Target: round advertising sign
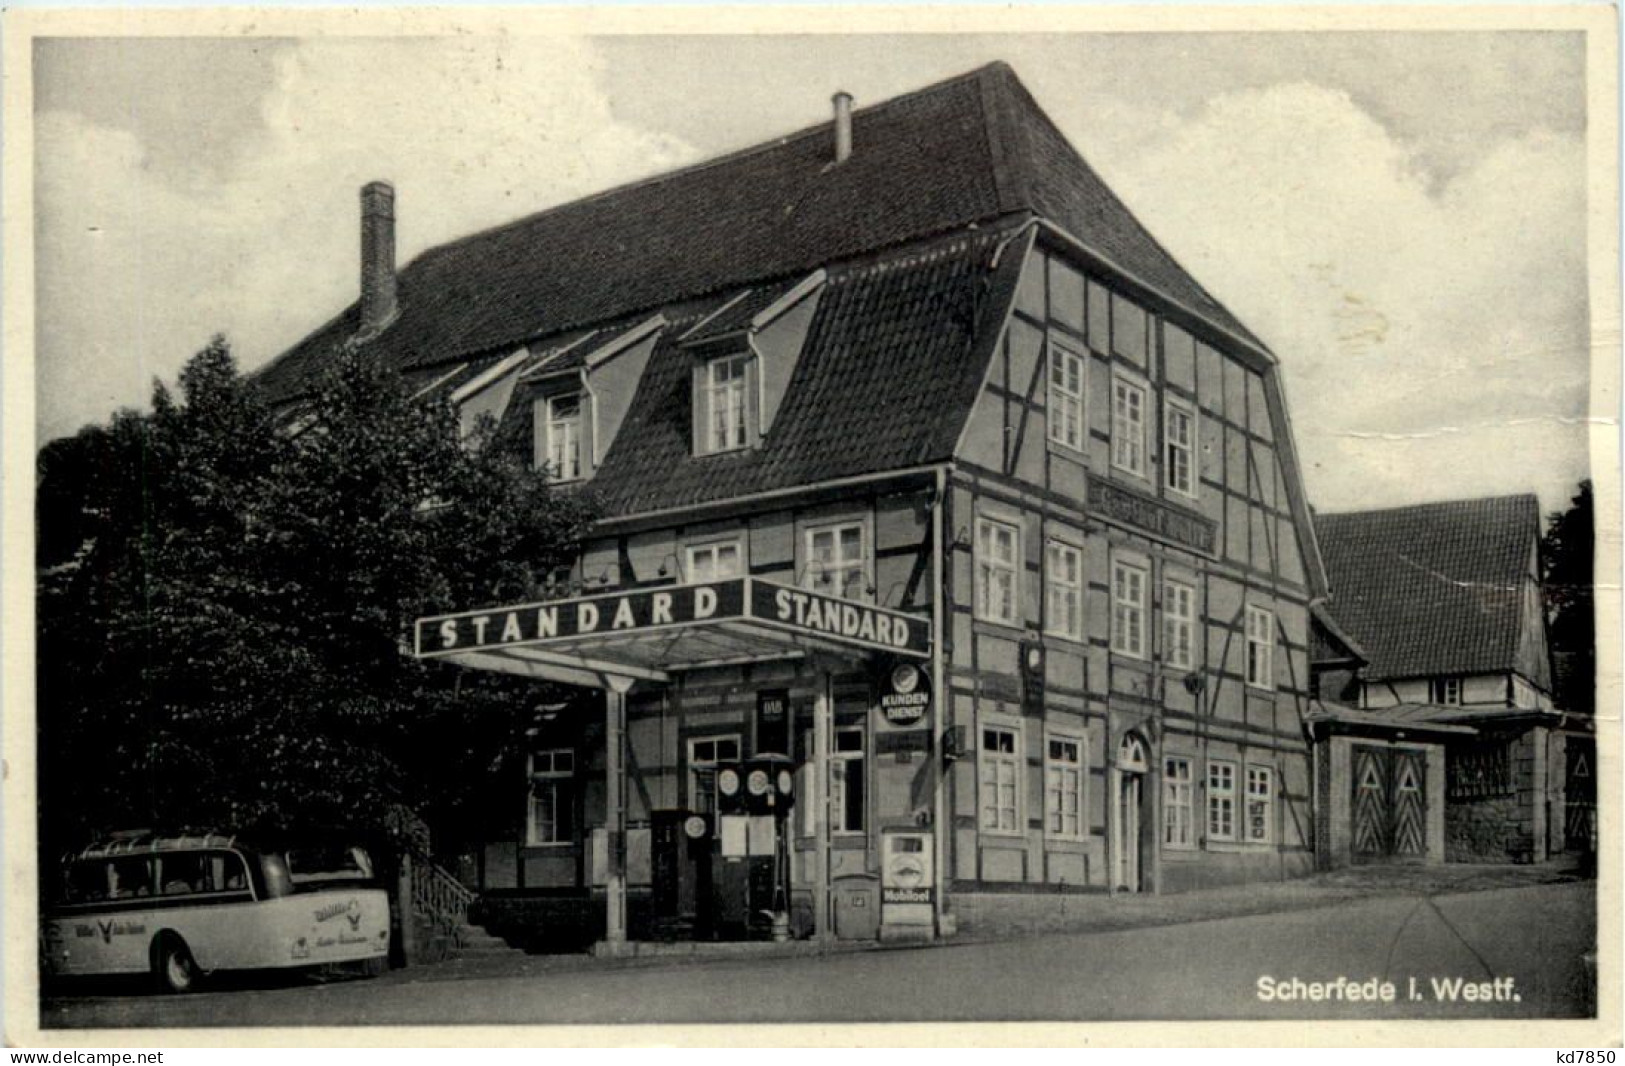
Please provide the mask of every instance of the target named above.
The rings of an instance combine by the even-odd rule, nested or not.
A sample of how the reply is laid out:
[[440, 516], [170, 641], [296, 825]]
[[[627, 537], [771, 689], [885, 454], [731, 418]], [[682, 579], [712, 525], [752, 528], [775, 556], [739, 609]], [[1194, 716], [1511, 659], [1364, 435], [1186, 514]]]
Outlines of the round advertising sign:
[[731, 797], [738, 794], [740, 786], [739, 772], [731, 768], [725, 768], [718, 771], [716, 777], [717, 790], [723, 795]]
[[770, 786], [770, 779], [766, 770], [756, 769], [750, 772], [748, 776], [746, 786], [750, 794], [754, 796], [762, 796], [767, 792]]
[[781, 794], [788, 795], [792, 793], [793, 789], [793, 776], [789, 770], [785, 769], [779, 769], [777, 776], [777, 786], [778, 790]]
[[707, 831], [707, 822], [703, 816], [697, 814], [688, 816], [684, 823], [684, 833], [690, 839], [698, 840], [704, 837]]
[[880, 697], [881, 710], [886, 721], [893, 725], [906, 726], [916, 724], [925, 717], [930, 704], [930, 691], [923, 672], [913, 664], [899, 663], [887, 674], [885, 688]]

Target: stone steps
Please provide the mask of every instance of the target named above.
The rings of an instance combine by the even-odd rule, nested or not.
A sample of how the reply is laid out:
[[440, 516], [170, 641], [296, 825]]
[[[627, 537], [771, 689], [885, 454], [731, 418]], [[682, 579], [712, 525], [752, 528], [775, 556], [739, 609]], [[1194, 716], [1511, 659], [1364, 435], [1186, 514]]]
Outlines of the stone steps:
[[457, 929], [456, 936], [457, 945], [456, 956], [464, 958], [521, 957], [526, 954], [523, 949], [515, 947], [502, 938], [488, 932], [482, 927], [471, 924], [464, 924]]

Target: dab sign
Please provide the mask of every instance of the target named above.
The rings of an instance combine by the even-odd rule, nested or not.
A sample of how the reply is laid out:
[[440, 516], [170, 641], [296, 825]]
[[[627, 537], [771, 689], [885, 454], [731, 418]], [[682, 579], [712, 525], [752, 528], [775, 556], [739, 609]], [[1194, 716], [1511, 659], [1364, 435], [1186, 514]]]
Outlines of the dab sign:
[[916, 724], [926, 716], [930, 706], [930, 686], [924, 670], [912, 663], [900, 662], [891, 669], [884, 680], [880, 697], [880, 707], [885, 720], [892, 725], [907, 726]]

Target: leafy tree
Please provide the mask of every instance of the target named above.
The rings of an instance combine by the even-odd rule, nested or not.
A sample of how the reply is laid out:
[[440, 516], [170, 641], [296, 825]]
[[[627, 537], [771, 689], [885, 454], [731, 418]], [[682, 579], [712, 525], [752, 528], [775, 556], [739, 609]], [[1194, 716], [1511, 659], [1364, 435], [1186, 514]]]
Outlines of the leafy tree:
[[513, 749], [528, 719], [515, 712], [547, 696], [512, 680], [411, 659], [402, 650], [412, 619], [425, 613], [531, 595], [543, 576], [571, 558], [590, 515], [589, 500], [557, 491], [508, 450], [460, 442], [457, 414], [444, 399], [415, 400], [400, 379], [362, 349], [345, 353], [320, 375], [307, 402], [295, 412], [270, 407], [218, 337], [182, 371], [179, 399], [158, 385], [150, 415], [127, 412], [42, 449], [38, 498], [40, 779], [43, 843], [57, 848], [114, 828], [216, 826], [267, 833], [335, 827], [375, 830], [398, 804], [431, 816], [446, 816], [477, 801], [478, 774], [447, 774], [446, 763], [485, 768]]
[[1589, 479], [1581, 482], [1568, 510], [1549, 515], [1549, 525], [1540, 545], [1542, 577], [1548, 615], [1548, 637], [1556, 668], [1555, 693], [1559, 708], [1587, 715], [1594, 714], [1595, 654], [1594, 574], [1595, 535], [1592, 484]]

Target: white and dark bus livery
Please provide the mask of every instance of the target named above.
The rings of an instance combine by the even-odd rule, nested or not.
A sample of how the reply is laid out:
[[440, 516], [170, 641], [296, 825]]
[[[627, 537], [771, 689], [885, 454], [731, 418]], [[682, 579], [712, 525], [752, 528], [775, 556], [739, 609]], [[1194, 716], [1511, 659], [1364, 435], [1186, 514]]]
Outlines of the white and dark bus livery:
[[219, 971], [314, 967], [353, 962], [372, 973], [386, 965], [390, 941], [390, 912], [387, 894], [375, 879], [369, 855], [360, 847], [321, 845], [262, 851], [228, 835], [210, 834], [186, 836], [140, 836], [93, 845], [64, 858], [59, 898], [46, 910], [43, 947], [48, 977], [151, 973], [167, 991], [187, 992], [205, 975]]

